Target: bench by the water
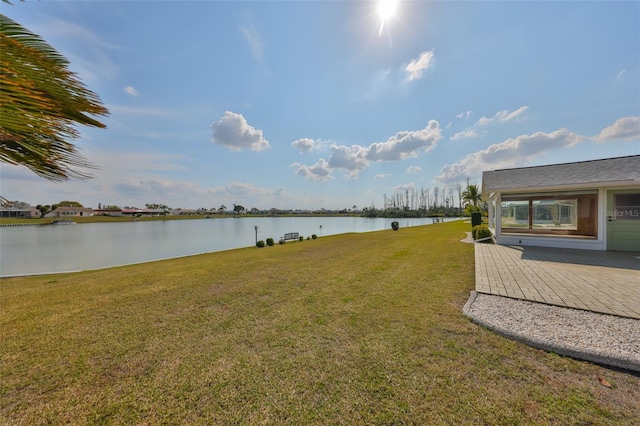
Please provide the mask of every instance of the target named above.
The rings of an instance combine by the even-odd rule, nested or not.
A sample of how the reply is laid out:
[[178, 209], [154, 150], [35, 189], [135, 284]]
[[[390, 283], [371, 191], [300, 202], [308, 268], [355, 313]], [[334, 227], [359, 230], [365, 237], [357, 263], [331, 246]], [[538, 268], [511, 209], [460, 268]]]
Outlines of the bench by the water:
[[438, 217], [433, 217], [432, 219], [432, 223], [442, 223], [442, 218]]
[[293, 232], [295, 233], [287, 233], [282, 237], [280, 238], [280, 242], [285, 242], [291, 240], [296, 240], [296, 242], [299, 238], [299, 233], [297, 232]]

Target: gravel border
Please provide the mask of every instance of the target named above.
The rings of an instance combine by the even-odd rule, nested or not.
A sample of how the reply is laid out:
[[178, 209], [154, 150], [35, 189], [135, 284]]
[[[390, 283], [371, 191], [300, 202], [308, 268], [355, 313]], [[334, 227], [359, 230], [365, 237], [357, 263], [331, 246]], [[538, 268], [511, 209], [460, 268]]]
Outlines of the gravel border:
[[476, 292], [472, 291], [469, 299], [463, 309], [464, 314], [474, 322], [508, 338], [521, 342], [533, 347], [578, 359], [632, 371], [640, 372], [640, 320], [551, 305]]

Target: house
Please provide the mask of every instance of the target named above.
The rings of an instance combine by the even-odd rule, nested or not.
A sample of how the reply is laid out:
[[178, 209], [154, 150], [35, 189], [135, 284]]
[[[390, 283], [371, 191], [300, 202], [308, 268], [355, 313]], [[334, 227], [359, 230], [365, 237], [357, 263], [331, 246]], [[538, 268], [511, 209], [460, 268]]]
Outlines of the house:
[[0, 207], [0, 217], [5, 218], [41, 218], [41, 211], [34, 207], [29, 206], [24, 208], [6, 207]]
[[489, 171], [482, 172], [482, 199], [488, 202], [489, 226], [499, 244], [557, 247], [597, 250], [640, 251], [640, 155], [629, 156], [560, 164]]
[[114, 208], [110, 209], [93, 209], [94, 215], [101, 216], [121, 217], [123, 214], [122, 209], [118, 208]]
[[50, 212], [45, 215], [46, 218], [53, 218], [57, 217], [61, 218], [80, 217], [89, 217], [94, 215], [94, 211], [90, 208], [78, 207], [59, 207], [54, 210]]

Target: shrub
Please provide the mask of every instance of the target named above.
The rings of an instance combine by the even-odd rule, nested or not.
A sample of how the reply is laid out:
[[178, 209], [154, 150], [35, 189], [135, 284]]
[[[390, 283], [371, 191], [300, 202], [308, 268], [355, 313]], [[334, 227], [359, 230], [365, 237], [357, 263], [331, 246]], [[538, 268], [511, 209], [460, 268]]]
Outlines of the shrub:
[[301, 243], [304, 239], [304, 237], [303, 236], [299, 236], [299, 240]]
[[274, 239], [270, 237], [268, 238], [267, 238], [266, 242], [267, 246], [271, 246], [270, 247], [274, 245]]
[[477, 240], [493, 236], [490, 230], [487, 225], [476, 225], [472, 230], [472, 236], [474, 240]]
[[260, 248], [265, 247], [265, 242], [263, 240], [259, 240], [258, 242], [257, 240], [256, 246]]
[[316, 238], [317, 240], [317, 235], [315, 234], [313, 234], [312, 233], [311, 238], [315, 240]]
[[279, 244], [282, 244], [280, 245], [285, 244], [285, 240], [281, 240], [283, 239], [279, 240]]

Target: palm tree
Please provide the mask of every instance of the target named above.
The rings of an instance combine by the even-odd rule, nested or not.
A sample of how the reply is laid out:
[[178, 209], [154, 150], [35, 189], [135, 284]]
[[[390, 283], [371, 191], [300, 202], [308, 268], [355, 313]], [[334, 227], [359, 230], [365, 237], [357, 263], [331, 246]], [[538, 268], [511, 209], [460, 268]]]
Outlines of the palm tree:
[[464, 202], [465, 206], [473, 206], [474, 209], [478, 209], [481, 201], [481, 194], [477, 185], [468, 185], [466, 190], [462, 192], [462, 199]]
[[105, 129], [104, 124], [87, 115], [108, 115], [108, 110], [102, 105], [98, 96], [86, 88], [76, 75], [68, 69], [69, 61], [41, 38], [0, 13], [0, 161], [11, 164], [24, 165], [39, 176], [52, 181], [63, 181], [71, 178], [90, 178], [91, 174], [77, 169], [97, 168], [78, 154], [77, 148], [69, 141], [79, 138], [79, 133], [73, 124], [80, 124]]

